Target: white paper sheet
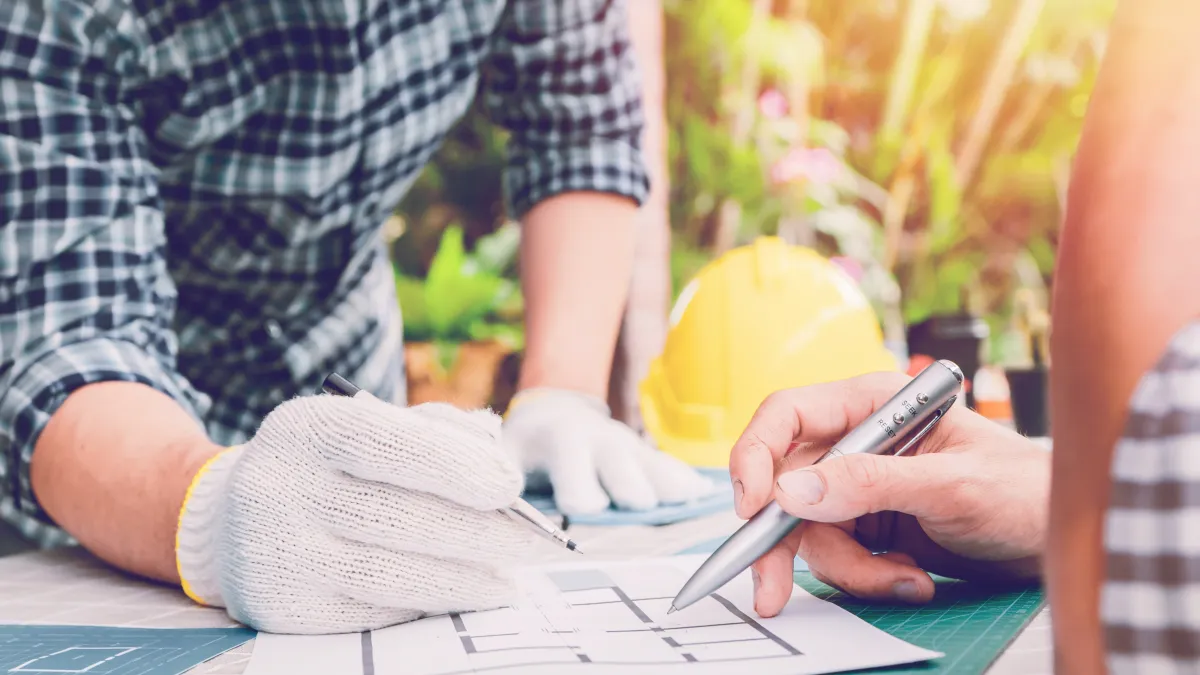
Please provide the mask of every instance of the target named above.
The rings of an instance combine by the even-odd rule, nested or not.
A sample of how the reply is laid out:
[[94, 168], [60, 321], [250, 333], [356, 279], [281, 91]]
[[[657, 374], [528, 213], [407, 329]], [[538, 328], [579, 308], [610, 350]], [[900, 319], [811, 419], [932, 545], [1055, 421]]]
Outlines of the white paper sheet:
[[763, 619], [754, 614], [750, 573], [743, 573], [713, 595], [681, 611], [666, 615], [672, 597], [706, 556], [681, 556], [622, 562], [582, 562], [525, 568], [518, 574], [523, 596], [514, 606], [485, 612], [437, 616], [364, 634], [321, 636], [259, 635], [246, 675], [324, 675], [335, 672], [346, 675], [461, 675], [471, 673], [681, 673], [695, 675], [735, 672], [817, 674], [910, 663], [943, 656], [892, 637], [839, 607], [815, 598], [797, 585], [788, 605], [778, 617]]

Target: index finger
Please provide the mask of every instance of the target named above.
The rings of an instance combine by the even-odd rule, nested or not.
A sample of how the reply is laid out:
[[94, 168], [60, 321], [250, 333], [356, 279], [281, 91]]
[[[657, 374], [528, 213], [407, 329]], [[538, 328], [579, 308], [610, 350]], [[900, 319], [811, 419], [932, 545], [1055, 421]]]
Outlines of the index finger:
[[776, 463], [783, 459], [795, 443], [836, 440], [865, 419], [903, 387], [912, 378], [899, 372], [884, 371], [872, 373], [838, 381], [779, 391], [767, 397], [757, 410], [731, 451], [729, 467], [735, 495], [735, 511], [740, 518], [747, 519], [768, 503], [773, 493]]

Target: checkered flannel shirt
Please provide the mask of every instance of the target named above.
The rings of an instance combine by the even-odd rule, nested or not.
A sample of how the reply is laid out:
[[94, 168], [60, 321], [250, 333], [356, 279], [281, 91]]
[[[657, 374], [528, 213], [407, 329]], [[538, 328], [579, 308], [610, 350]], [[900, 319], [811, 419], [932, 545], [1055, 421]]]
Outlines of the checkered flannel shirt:
[[478, 97], [495, 122], [511, 131], [504, 186], [510, 214], [517, 218], [542, 199], [568, 190], [602, 191], [644, 201], [649, 185], [640, 154], [641, 100], [622, 0], [3, 0], [0, 4], [0, 459], [0, 515], [44, 546], [68, 539], [40, 508], [29, 484], [29, 460], [41, 429], [70, 392], [88, 383], [113, 380], [145, 383], [177, 400], [223, 445], [244, 441], [268, 412], [291, 395], [316, 392], [325, 374], [339, 370], [383, 398], [403, 398], [401, 328], [381, 226], [454, 123]]
[[1200, 322], [1195, 322], [1177, 333], [1156, 366], [1142, 378], [1133, 395], [1124, 433], [1114, 450], [1110, 502], [1105, 524], [1106, 578], [1100, 601], [1109, 669], [1113, 673], [1200, 672]]

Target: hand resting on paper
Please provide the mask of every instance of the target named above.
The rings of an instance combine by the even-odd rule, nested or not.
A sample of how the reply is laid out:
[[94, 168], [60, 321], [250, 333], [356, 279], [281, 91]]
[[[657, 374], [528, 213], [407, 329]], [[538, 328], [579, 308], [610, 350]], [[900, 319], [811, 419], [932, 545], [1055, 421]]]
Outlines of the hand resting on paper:
[[186, 592], [201, 604], [226, 608], [229, 616], [260, 631], [302, 634], [356, 632], [409, 621], [428, 613], [490, 609], [510, 601], [515, 591], [506, 568], [527, 553], [537, 538], [529, 529], [496, 510], [514, 503], [523, 490], [522, 473], [500, 448], [501, 420], [489, 411], [466, 411], [435, 402], [404, 409], [375, 399], [320, 395], [294, 398], [270, 412], [251, 441], [220, 454], [198, 475], [185, 504], [178, 535], [178, 565]]
[[905, 456], [846, 456], [811, 466], [824, 452], [898, 391], [910, 378], [898, 373], [874, 373], [842, 381], [777, 392], [764, 401], [733, 448], [730, 463], [738, 516], [747, 519], [775, 498], [786, 511], [805, 519], [787, 538], [754, 565], [756, 611], [763, 616], [775, 616], [791, 597], [794, 556], [803, 558], [816, 578], [855, 597], [873, 600], [925, 603], [935, 595], [930, 573], [958, 579], [999, 582], [1035, 580], [1040, 577], [1049, 497], [1050, 454], [1026, 438], [956, 404], [939, 424]]

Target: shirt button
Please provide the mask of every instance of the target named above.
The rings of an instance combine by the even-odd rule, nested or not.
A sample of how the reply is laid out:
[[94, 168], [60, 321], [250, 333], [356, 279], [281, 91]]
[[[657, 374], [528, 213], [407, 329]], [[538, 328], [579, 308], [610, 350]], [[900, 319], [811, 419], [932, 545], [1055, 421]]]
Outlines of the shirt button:
[[281, 338], [283, 334], [282, 328], [278, 322], [272, 319], [265, 322], [265, 327], [266, 331], [271, 338], [277, 340]]

